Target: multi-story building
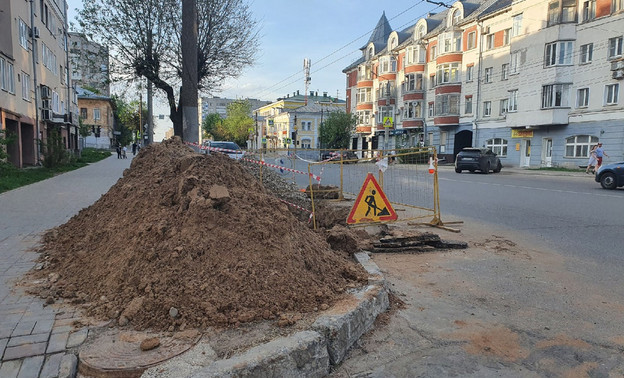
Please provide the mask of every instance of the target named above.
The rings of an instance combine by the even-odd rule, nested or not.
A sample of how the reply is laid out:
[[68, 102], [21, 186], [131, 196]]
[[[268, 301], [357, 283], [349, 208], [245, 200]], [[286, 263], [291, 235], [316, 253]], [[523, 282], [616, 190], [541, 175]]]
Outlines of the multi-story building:
[[39, 141], [44, 144], [52, 132], [58, 132], [64, 147], [69, 150], [78, 150], [78, 136], [77, 99], [70, 83], [68, 64], [68, 52], [66, 47], [67, 27], [67, 5], [65, 0], [45, 0], [25, 2], [20, 0], [8, 0], [0, 3], [0, 126], [9, 135], [15, 137], [14, 142], [7, 147], [10, 162], [19, 167], [38, 164], [42, 157]]
[[330, 112], [338, 111], [345, 112], [345, 101], [328, 96], [326, 92], [320, 96], [317, 92], [311, 91], [309, 96], [301, 95], [298, 90], [292, 96], [288, 95], [273, 102], [254, 110], [254, 116], [260, 122], [257, 126], [257, 135], [258, 141], [256, 145], [268, 148], [286, 148], [295, 146], [292, 136], [296, 130], [297, 148], [312, 149], [320, 148], [319, 137], [319, 129], [324, 117]]
[[73, 83], [83, 88], [92, 90], [102, 96], [110, 96], [109, 53], [107, 48], [88, 39], [83, 33], [69, 32], [69, 52], [71, 67], [71, 78]]
[[78, 94], [78, 102], [80, 122], [90, 127], [91, 134], [84, 138], [84, 147], [100, 148], [102, 149], [111, 148], [115, 145], [114, 124], [114, 119], [111, 98], [107, 96], [100, 95], [76, 86]]
[[[347, 77], [347, 111], [358, 114], [358, 121], [353, 147], [368, 149], [381, 147], [387, 134], [389, 149], [421, 145], [433, 145], [450, 162], [461, 148], [468, 146], [486, 146], [499, 154], [505, 166], [548, 166], [555, 165], [573, 167], [586, 164], [590, 146], [600, 140], [613, 160], [624, 157], [624, 108], [620, 93], [624, 74], [623, 46], [624, 20], [624, 0], [522, 0], [469, 0], [455, 2], [444, 12], [429, 15], [402, 31], [392, 31], [383, 14], [368, 43], [362, 49], [362, 58], [343, 70]], [[388, 134], [383, 126], [391, 126]]]
[[[223, 118], [227, 118], [227, 107], [230, 103], [242, 100], [224, 98], [216, 97], [201, 97], [201, 104], [202, 116], [204, 118], [210, 114], [219, 114]], [[242, 101], [249, 101], [251, 110], [270, 104], [270, 101], [266, 101], [255, 99], [251, 99], [247, 98]]]

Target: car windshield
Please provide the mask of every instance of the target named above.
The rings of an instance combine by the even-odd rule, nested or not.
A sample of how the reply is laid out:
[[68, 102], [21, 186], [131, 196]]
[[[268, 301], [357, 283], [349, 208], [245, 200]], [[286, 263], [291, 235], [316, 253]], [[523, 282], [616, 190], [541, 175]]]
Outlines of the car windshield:
[[238, 150], [240, 149], [238, 145], [236, 143], [232, 142], [212, 142], [210, 145], [210, 147], [217, 148], [221, 148], [231, 150]]

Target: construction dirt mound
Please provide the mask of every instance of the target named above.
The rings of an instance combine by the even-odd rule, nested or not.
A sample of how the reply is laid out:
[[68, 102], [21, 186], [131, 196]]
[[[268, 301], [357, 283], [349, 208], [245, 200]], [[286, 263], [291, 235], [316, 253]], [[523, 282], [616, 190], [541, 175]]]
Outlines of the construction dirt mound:
[[71, 303], [83, 305], [88, 315], [105, 320], [114, 319], [119, 325], [158, 331], [230, 326], [263, 319], [274, 319], [326, 309], [350, 288], [361, 286], [367, 278], [364, 270], [353, 261], [348, 252], [332, 250], [325, 238], [325, 233], [313, 231], [290, 212], [287, 206], [270, 193], [239, 163], [223, 155], [199, 155], [184, 145], [178, 137], [143, 149], [120, 180], [93, 205], [81, 211], [65, 224], [49, 231], [43, 241], [40, 270], [33, 272], [42, 284], [35, 291], [50, 302], [63, 298]]

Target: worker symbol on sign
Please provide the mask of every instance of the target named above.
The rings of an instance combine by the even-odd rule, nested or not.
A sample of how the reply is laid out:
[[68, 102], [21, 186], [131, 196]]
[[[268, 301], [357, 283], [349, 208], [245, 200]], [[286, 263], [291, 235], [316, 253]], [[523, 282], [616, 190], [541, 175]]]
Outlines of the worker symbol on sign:
[[397, 219], [397, 215], [379, 185], [375, 179], [373, 174], [369, 173], [366, 178], [352, 209], [347, 219], [348, 224], [367, 223], [374, 222], [391, 221]]
[[364, 201], [368, 206], [368, 208], [364, 216], [368, 216], [372, 209], [374, 217], [375, 216], [379, 216], [390, 215], [390, 214], [385, 206], [383, 209], [378, 208], [376, 204], [375, 195], [377, 194], [376, 190], [372, 190], [372, 194], [367, 196]]

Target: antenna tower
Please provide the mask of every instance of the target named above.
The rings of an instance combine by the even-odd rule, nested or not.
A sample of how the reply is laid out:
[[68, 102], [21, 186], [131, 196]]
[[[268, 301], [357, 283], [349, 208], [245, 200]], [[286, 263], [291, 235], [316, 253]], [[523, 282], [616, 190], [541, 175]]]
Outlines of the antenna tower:
[[309, 58], [304, 58], [303, 69], [304, 67], [304, 75], [305, 93], [304, 91], [305, 98], [305, 105], [307, 105], [308, 95], [308, 91], [309, 85], [311, 81], [310, 73], [311, 61]]

